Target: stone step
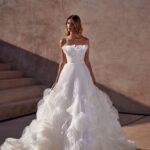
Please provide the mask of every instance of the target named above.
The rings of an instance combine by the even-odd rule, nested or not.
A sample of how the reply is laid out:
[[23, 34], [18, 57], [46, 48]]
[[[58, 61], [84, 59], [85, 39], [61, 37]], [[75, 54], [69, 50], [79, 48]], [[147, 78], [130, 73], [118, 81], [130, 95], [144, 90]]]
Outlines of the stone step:
[[37, 97], [35, 98], [27, 99], [15, 102], [10, 102], [6, 104], [0, 105], [0, 121], [8, 119], [17, 117], [25, 115], [36, 112], [37, 108], [37, 104], [38, 102], [41, 98], [42, 97]]
[[24, 73], [25, 72], [16, 70], [14, 71], [0, 71], [0, 79], [7, 79], [18, 78], [23, 77]]
[[24, 99], [30, 99], [34, 97], [41, 97], [43, 94], [43, 92], [46, 87], [47, 86], [40, 85], [37, 85], [33, 86], [22, 87], [11, 89], [1, 90], [0, 93], [0, 105], [5, 104], [11, 103], [14, 102], [20, 101]]
[[2, 90], [10, 88], [15, 88], [19, 87], [24, 86], [34, 85], [38, 83], [35, 79], [31, 78], [19, 78], [17, 79], [6, 79], [0, 80], [0, 90]]
[[11, 64], [7, 63], [0, 63], [0, 70], [10, 70], [11, 68]]

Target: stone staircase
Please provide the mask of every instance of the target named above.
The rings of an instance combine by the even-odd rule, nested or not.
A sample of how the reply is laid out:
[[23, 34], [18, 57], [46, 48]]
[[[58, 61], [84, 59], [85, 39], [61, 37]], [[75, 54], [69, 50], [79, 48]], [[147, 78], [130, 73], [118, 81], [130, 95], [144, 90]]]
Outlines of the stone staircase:
[[0, 121], [5, 120], [12, 118], [17, 117], [24, 115], [30, 114], [36, 112], [37, 108], [37, 103], [42, 97], [44, 89], [47, 88], [45, 85], [43, 85], [36, 80], [36, 79], [29, 77], [28, 78], [22, 70], [17, 70], [13, 69], [10, 63], [6, 63], [0, 62]]

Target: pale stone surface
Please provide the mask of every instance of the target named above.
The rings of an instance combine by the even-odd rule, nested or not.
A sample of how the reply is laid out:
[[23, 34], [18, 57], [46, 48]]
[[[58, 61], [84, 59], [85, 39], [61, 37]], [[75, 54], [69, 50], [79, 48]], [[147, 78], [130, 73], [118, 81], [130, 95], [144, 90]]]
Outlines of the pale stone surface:
[[[29, 52], [43, 57], [43, 58], [59, 63], [59, 39], [64, 36], [63, 34], [65, 19], [72, 14], [78, 14], [82, 20], [84, 31], [84, 35], [90, 39], [90, 56], [93, 69], [97, 82], [102, 84], [127, 97], [131, 100], [139, 105], [139, 106], [133, 104], [132, 108], [128, 107], [131, 104], [125, 101], [121, 107], [121, 102], [113, 100], [120, 110], [138, 113], [149, 113], [150, 103], [149, 99], [150, 95], [150, 79], [149, 81], [150, 71], [149, 67], [150, 65], [150, 50], [149, 52], [150, 44], [149, 40], [150, 38], [150, 1], [146, 0], [91, 0], [65, 0], [61, 1], [55, 0], [46, 0], [42, 1], [38, 0], [28, 0], [24, 1], [14, 0], [0, 0], [0, 26], [2, 30], [0, 30], [0, 39], [24, 49]], [[26, 55], [23, 52], [20, 56], [24, 61], [24, 65], [28, 61], [25, 59]], [[38, 64], [32, 68], [37, 68]], [[42, 73], [40, 78], [44, 77]], [[138, 107], [141, 105], [142, 108]]]
[[135, 141], [136, 141], [136, 142], [140, 149], [141, 148], [143, 150], [149, 150], [150, 148], [150, 116], [145, 116], [144, 118], [139, 120], [140, 121], [135, 121], [135, 122], [127, 126], [123, 127], [123, 129], [127, 134], [129, 137]]

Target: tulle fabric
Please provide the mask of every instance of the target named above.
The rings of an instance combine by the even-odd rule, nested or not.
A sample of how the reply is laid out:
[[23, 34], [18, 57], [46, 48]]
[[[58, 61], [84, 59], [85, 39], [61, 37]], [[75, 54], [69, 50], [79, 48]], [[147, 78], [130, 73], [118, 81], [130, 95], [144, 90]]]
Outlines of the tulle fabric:
[[11, 138], [7, 138], [1, 147], [1, 150], [136, 150], [136, 145], [133, 141], [129, 140], [126, 134], [124, 133], [118, 120], [119, 118], [117, 109], [113, 106], [111, 101], [108, 95], [104, 92], [96, 87], [93, 83], [88, 69], [86, 65], [81, 61], [75, 62], [68, 62], [63, 68], [60, 75], [59, 79], [57, 83], [53, 89], [49, 88], [45, 89], [43, 93], [43, 98], [38, 102], [37, 109], [36, 118], [32, 120], [30, 124], [25, 127], [20, 138], [19, 139]]

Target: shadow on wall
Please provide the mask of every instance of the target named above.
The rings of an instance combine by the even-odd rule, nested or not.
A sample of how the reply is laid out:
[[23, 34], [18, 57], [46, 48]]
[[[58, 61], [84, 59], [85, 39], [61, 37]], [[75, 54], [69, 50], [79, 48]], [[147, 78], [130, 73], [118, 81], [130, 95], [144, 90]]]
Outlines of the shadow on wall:
[[57, 73], [58, 68], [58, 64], [54, 62], [42, 57], [32, 53], [24, 49], [20, 48], [16, 46], [1, 40], [0, 41], [0, 59], [5, 62], [12, 63], [10, 64], [14, 67], [12, 68], [23, 70], [27, 76], [32, 77], [34, 77], [43, 84], [47, 85], [49, 87], [54, 83]]
[[[11, 44], [4, 41], [0, 40], [0, 58], [2, 61], [12, 63], [12, 64], [14, 68], [23, 70], [26, 74], [28, 76], [35, 77], [37, 80], [46, 85], [49, 87], [54, 83], [57, 73], [58, 68], [58, 64], [54, 62], [23, 49], [15, 46]], [[115, 107], [122, 113], [130, 113], [135, 114], [150, 115], [150, 108], [140, 103], [135, 100], [128, 97], [119, 93], [118, 92], [111, 89], [110, 88], [100, 84], [97, 84], [99, 88], [106, 92], [110, 97]]]
[[150, 115], [150, 107], [147, 106], [142, 104], [143, 103], [140, 103], [135, 100], [113, 90], [101, 84], [96, 83], [98, 84], [97, 85], [99, 88], [100, 89], [107, 92], [107, 93], [112, 101], [113, 105], [117, 108], [120, 113], [130, 114], [141, 115]]

